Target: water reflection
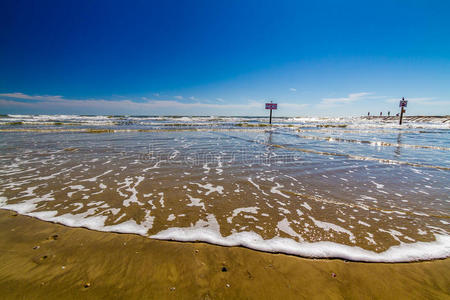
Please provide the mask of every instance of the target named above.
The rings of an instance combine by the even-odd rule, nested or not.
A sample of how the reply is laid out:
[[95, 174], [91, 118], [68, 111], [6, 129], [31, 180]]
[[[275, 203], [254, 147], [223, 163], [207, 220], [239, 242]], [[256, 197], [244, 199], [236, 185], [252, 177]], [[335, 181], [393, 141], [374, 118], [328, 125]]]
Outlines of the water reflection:
[[402, 138], [402, 134], [400, 131], [397, 136], [397, 146], [395, 150], [394, 151], [394, 152], [396, 156], [396, 157], [400, 157], [401, 155], [401, 148]]

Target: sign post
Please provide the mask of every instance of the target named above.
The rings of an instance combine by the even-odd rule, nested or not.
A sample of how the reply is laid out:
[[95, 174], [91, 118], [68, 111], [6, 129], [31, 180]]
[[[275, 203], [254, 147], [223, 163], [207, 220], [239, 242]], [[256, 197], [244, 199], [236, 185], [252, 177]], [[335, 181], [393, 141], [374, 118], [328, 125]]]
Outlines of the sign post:
[[272, 103], [272, 100], [270, 103], [266, 103], [265, 105], [265, 109], [270, 109], [270, 117], [269, 122], [271, 125], [272, 121], [272, 110], [276, 110], [277, 108], [277, 103]]
[[403, 96], [401, 101], [400, 99], [399, 107], [401, 108], [400, 116], [399, 125], [402, 125], [403, 113], [406, 112], [405, 109], [407, 107], [407, 103], [408, 101], [404, 99], [404, 98]]

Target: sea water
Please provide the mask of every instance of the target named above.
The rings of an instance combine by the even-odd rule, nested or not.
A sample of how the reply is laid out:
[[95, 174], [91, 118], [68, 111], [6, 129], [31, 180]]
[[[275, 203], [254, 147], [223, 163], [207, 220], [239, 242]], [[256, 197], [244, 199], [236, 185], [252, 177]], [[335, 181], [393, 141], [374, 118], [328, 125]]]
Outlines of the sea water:
[[309, 257], [388, 262], [409, 261], [450, 257], [450, 119], [434, 117], [407, 117], [401, 127], [395, 118], [275, 118], [273, 126], [267, 126], [267, 119], [254, 117], [173, 117], [128, 116], [23, 115], [0, 116], [0, 207], [48, 221], [103, 231], [140, 234], [149, 238], [182, 241], [200, 241], [227, 246], [243, 246], [261, 251], [286, 253]]

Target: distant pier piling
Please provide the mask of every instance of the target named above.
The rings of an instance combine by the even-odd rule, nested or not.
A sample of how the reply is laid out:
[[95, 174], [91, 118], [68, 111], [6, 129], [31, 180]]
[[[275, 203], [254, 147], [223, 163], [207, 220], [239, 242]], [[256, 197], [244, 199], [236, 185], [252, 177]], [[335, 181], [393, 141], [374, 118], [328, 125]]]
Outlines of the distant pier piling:
[[402, 125], [403, 118], [403, 114], [406, 112], [405, 109], [407, 106], [407, 100], [403, 99], [405, 98], [403, 96], [401, 101], [400, 99], [399, 107], [401, 108], [399, 123], [399, 125]]

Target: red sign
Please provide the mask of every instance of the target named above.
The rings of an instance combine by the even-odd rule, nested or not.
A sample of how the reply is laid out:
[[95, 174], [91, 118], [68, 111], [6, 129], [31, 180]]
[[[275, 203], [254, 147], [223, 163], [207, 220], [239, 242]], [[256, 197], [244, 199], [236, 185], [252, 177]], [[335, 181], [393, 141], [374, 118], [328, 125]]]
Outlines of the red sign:
[[277, 108], [277, 103], [266, 103], [265, 105], [265, 109], [276, 110]]
[[399, 104], [399, 107], [407, 107], [407, 100], [401, 100]]

